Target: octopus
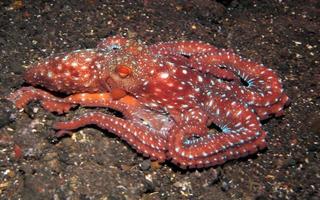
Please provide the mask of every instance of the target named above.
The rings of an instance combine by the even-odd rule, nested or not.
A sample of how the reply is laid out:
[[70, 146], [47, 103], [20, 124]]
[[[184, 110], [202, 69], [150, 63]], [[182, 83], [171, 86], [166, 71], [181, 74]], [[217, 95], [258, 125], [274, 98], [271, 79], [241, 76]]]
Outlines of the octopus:
[[[207, 43], [199, 41], [182, 41], [164, 42], [151, 45], [117, 36], [113, 36], [102, 40], [94, 49], [83, 49], [56, 55], [40, 60], [27, 69], [24, 75], [25, 81], [31, 86], [23, 87], [7, 96], [18, 108], [22, 108], [31, 101], [38, 100], [46, 110], [60, 114], [67, 113], [73, 107], [77, 105], [89, 107], [103, 107], [121, 112], [123, 116], [117, 116], [103, 112], [91, 111], [67, 121], [56, 122], [53, 126], [58, 137], [68, 132], [92, 124], [112, 132], [131, 145], [137, 152], [160, 162], [169, 161], [183, 168], [197, 168], [213, 166], [222, 164], [229, 160], [247, 156], [267, 147], [266, 139], [267, 133], [262, 128], [261, 121], [271, 117], [283, 115], [283, 109], [288, 105], [289, 99], [284, 92], [281, 81], [275, 72], [263, 65], [242, 57], [229, 50], [221, 49]], [[67, 96], [63, 98], [52, 95], [53, 91]]]

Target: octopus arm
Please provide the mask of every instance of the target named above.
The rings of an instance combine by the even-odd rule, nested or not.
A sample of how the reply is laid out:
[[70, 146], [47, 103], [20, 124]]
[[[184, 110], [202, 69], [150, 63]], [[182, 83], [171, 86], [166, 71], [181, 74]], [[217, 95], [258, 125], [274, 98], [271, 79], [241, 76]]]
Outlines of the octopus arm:
[[237, 82], [232, 82], [225, 84], [227, 88], [226, 91], [230, 93], [229, 96], [235, 95], [237, 99], [239, 99], [244, 102], [250, 102], [249, 105], [262, 106], [270, 106], [270, 105], [278, 102], [282, 94], [282, 87], [281, 82], [277, 75], [271, 70], [257, 63], [244, 59], [237, 55], [233, 53], [226, 51], [220, 51], [217, 53], [210, 53], [202, 55], [197, 57], [197, 62], [202, 63], [205, 65], [209, 65], [224, 66], [242, 79], [248, 85], [242, 85]]
[[269, 106], [252, 106], [252, 107], [257, 115], [259, 116], [260, 120], [263, 120], [268, 119], [273, 113], [276, 117], [281, 116], [284, 114], [283, 108], [289, 105], [290, 103], [289, 97], [285, 94], [282, 94], [282, 95], [277, 103], [275, 103]]
[[64, 100], [64, 99], [56, 97], [49, 93], [45, 91], [32, 87], [24, 87], [10, 94], [7, 98], [9, 100], [15, 104], [16, 108], [21, 109], [27, 105], [30, 101], [34, 101], [39, 100], [44, 109], [48, 110], [50, 112], [56, 112], [59, 114], [61, 114], [69, 111], [69, 109], [76, 105], [72, 103]]
[[170, 132], [168, 142], [168, 154], [172, 159], [172, 161], [183, 166], [206, 166], [220, 164], [228, 160], [254, 153], [266, 146], [265, 138], [266, 134], [262, 129], [256, 115], [243, 105], [237, 102], [212, 96], [213, 102], [209, 102], [211, 114], [208, 119], [218, 126], [222, 130], [220, 133], [203, 135], [197, 135], [197, 128], [185, 130], [174, 127]]
[[197, 58], [202, 55], [209, 53], [216, 53], [220, 51], [219, 49], [212, 45], [199, 41], [180, 41], [176, 42], [166, 42], [153, 45], [149, 46], [150, 52], [157, 55], [166, 56], [172, 56], [189, 57], [188, 62], [189, 62], [188, 66], [197, 70], [203, 73], [207, 73], [212, 75], [218, 78], [229, 80], [233, 80], [238, 78], [231, 72], [227, 69], [223, 68], [223, 66], [211, 65], [204, 64], [203, 62], [198, 62]]
[[77, 129], [84, 126], [92, 124], [96, 125], [102, 129], [106, 129], [115, 134], [121, 138], [126, 141], [131, 145], [139, 152], [144, 154], [144, 156], [149, 156], [154, 159], [164, 162], [165, 158], [166, 142], [160, 137], [155, 133], [149, 130], [147, 127], [141, 126], [129, 120], [118, 118], [113, 116], [98, 112], [91, 112], [85, 114], [70, 121], [66, 122], [57, 122], [52, 126], [56, 129], [65, 131]]
[[190, 56], [200, 53], [215, 52], [219, 51], [219, 49], [211, 44], [205, 43], [201, 41], [175, 41], [171, 42], [165, 42], [159, 43], [152, 45], [149, 46], [150, 51], [155, 54], [164, 55], [170, 55], [168, 54], [174, 55], [176, 54]]

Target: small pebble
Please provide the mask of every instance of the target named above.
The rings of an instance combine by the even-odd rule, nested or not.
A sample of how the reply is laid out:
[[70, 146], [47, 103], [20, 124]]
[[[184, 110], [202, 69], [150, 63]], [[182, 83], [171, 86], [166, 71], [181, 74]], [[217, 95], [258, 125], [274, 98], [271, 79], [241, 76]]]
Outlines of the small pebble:
[[150, 170], [151, 165], [151, 161], [149, 159], [145, 159], [142, 163], [139, 164], [140, 169], [144, 171], [148, 170], [149, 168]]
[[13, 110], [13, 106], [12, 102], [9, 101], [5, 99], [0, 99], [0, 128], [6, 125], [15, 120], [15, 116]]
[[221, 186], [221, 190], [225, 192], [227, 192], [230, 188], [230, 183], [225, 181], [223, 181]]
[[54, 159], [47, 162], [47, 163], [50, 169], [55, 172], [59, 173], [61, 171], [61, 167], [60, 163], [58, 159]]

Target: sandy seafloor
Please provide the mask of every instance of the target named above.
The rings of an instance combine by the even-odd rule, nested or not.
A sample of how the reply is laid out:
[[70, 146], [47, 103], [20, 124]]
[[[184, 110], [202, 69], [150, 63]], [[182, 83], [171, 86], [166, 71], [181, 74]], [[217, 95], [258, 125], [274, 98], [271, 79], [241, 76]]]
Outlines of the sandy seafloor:
[[[52, 54], [86, 48], [94, 48], [98, 41], [108, 36], [119, 34], [131, 38], [136, 38], [151, 44], [163, 41], [178, 40], [201, 40], [222, 48], [232, 49], [242, 56], [262, 63], [276, 71], [283, 80], [284, 88], [292, 102], [282, 118], [273, 118], [263, 123], [263, 128], [269, 133], [267, 138], [268, 148], [255, 155], [242, 159], [230, 161], [223, 165], [199, 170], [182, 170], [169, 163], [157, 164], [138, 154], [127, 144], [108, 132], [90, 127], [79, 130], [71, 137], [66, 137], [58, 141], [53, 141], [51, 136], [53, 132], [51, 126], [53, 122], [70, 118], [85, 112], [85, 108], [80, 108], [70, 112], [67, 116], [60, 116], [44, 111], [38, 103], [31, 103], [22, 111], [17, 111], [6, 101], [0, 100], [0, 199], [145, 199], [271, 199], [320, 199], [319, 189], [320, 185], [319, 155], [320, 119], [320, 73], [319, 58], [320, 2], [316, 0], [274, 1], [207, 0], [151, 1], [86, 0], [80, 1], [0, 1], [0, 98], [23, 85], [22, 73], [29, 64]], [[17, 146], [22, 150], [21, 155], [17, 154]]]

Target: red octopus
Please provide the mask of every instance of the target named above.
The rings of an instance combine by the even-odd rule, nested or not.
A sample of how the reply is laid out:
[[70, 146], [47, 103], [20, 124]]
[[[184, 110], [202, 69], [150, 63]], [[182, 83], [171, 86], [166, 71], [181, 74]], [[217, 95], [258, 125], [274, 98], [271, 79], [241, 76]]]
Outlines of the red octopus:
[[[278, 116], [283, 114], [283, 110], [289, 99], [283, 92], [281, 81], [273, 71], [260, 64], [244, 59], [233, 53], [202, 42], [192, 41], [167, 42], [148, 46], [142, 43], [116, 36], [105, 39], [94, 49], [79, 50], [50, 57], [40, 61], [26, 71], [24, 78], [32, 87], [25, 87], [11, 94], [8, 98], [15, 103], [18, 108], [24, 107], [29, 101], [39, 99], [44, 108], [52, 112], [64, 113], [77, 104], [87, 106], [112, 108], [123, 113], [123, 118], [117, 117], [99, 112], [91, 112], [67, 122], [57, 122], [54, 126], [60, 134], [90, 124], [95, 124], [116, 134], [133, 146], [137, 151], [158, 161], [170, 160], [181, 167], [206, 167], [224, 163], [228, 160], [246, 156], [266, 147], [266, 133], [261, 127], [260, 121], [274, 115]], [[64, 93], [71, 96], [62, 99], [54, 96], [47, 92], [34, 87], [40, 86], [48, 90]], [[218, 131], [213, 132], [208, 127], [213, 124], [217, 127]]]

